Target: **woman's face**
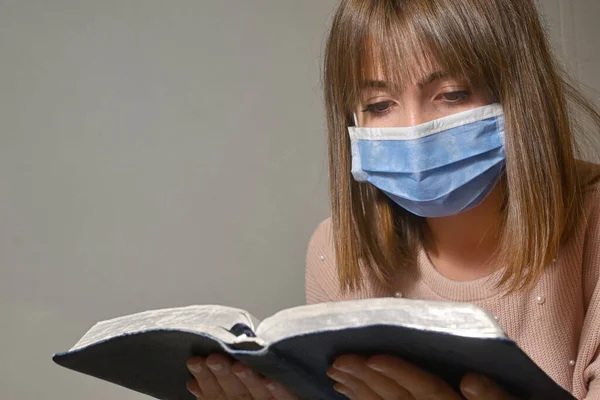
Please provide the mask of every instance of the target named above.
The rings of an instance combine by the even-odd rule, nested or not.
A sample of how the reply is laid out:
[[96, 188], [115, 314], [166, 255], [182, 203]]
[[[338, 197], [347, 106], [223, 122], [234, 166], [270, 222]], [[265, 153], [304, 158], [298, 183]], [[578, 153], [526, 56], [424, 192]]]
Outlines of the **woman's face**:
[[392, 91], [389, 84], [381, 79], [381, 74], [376, 74], [373, 79], [369, 80], [364, 83], [359, 103], [355, 111], [358, 127], [408, 127], [417, 125], [460, 112], [490, 104], [489, 96], [485, 90], [473, 87], [464, 79], [447, 75], [444, 71], [434, 69], [424, 75], [416, 82], [412, 83], [397, 93]]

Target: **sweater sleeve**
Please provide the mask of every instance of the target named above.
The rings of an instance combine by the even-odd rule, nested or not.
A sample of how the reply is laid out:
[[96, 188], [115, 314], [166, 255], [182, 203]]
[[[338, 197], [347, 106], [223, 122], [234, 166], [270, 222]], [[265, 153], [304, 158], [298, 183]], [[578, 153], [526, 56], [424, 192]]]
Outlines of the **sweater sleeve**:
[[[600, 262], [600, 257], [597, 257], [595, 262], [594, 269], [596, 273], [595, 282], [595, 289], [591, 298], [586, 314], [582, 331], [578, 357], [583, 363], [576, 363], [582, 366], [576, 369], [575, 374], [575, 379], [577, 384], [577, 377], [581, 375], [580, 386], [580, 390], [576, 391], [582, 394], [576, 397], [588, 400], [600, 400], [600, 284], [598, 283], [597, 272]], [[596, 248], [596, 255], [600, 256], [599, 248]], [[574, 385], [575, 390], [578, 385]]]
[[600, 400], [600, 284], [599, 280], [600, 274], [600, 190], [598, 186], [586, 197], [589, 202], [586, 208], [591, 210], [587, 216], [587, 229], [584, 246], [583, 259], [583, 289], [585, 312], [585, 317], [580, 340], [578, 358], [574, 374], [574, 393], [577, 398], [589, 400]]
[[338, 282], [332, 231], [331, 219], [325, 219], [317, 228], [313, 234], [309, 242], [306, 258], [305, 287], [306, 303], [309, 304], [324, 302], [338, 301], [339, 286]]

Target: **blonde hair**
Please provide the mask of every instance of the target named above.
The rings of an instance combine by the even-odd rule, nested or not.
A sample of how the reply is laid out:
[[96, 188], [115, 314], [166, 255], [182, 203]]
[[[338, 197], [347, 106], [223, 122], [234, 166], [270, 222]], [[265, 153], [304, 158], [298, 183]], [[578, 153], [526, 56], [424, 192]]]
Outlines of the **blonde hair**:
[[416, 79], [415, 72], [429, 72], [432, 65], [450, 75], [464, 77], [474, 84], [484, 85], [494, 100], [502, 104], [505, 114], [505, 130], [506, 172], [504, 180], [506, 199], [501, 215], [501, 234], [496, 255], [506, 267], [501, 284], [512, 290], [528, 287], [535, 283], [558, 253], [559, 247], [573, 231], [581, 216], [582, 190], [576, 167], [573, 112], [569, 110], [571, 104], [590, 117], [596, 128], [600, 127], [600, 114], [566, 79], [551, 52], [533, 0], [343, 0], [335, 13], [326, 46], [324, 66], [324, 92], [328, 133], [331, 211], [340, 282], [345, 290], [356, 290], [362, 286], [361, 264], [371, 270], [382, 284], [388, 284], [395, 269], [415, 264], [417, 247], [427, 239], [424, 220], [399, 207], [373, 185], [353, 181], [351, 174], [351, 157], [347, 127], [352, 125], [352, 114], [358, 101], [362, 84], [376, 64], [387, 82], [397, 89]]

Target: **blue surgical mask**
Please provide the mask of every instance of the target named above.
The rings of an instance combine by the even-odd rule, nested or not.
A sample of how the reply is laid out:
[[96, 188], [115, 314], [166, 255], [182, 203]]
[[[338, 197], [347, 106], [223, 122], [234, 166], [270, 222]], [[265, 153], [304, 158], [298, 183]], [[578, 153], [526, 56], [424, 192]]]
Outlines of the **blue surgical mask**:
[[381, 190], [395, 202], [412, 213], [424, 217], [440, 217], [458, 214], [479, 205], [492, 190], [504, 172], [505, 164], [504, 139], [504, 115], [501, 105], [493, 104], [452, 115], [412, 127], [390, 128], [375, 128], [349, 127], [352, 153], [352, 173], [355, 180], [361, 182], [369, 182]]

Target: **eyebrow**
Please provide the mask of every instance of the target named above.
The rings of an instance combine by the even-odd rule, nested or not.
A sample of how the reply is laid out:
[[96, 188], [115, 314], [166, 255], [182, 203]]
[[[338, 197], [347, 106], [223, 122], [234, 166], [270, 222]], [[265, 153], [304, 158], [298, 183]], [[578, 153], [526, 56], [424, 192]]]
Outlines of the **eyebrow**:
[[449, 75], [445, 72], [440, 70], [441, 71], [436, 71], [430, 74], [425, 77], [420, 81], [416, 84], [420, 87], [424, 86], [442, 78], [446, 77]]
[[[448, 76], [447, 72], [441, 71], [436, 71], [426, 76], [420, 80], [417, 84], [420, 88], [437, 80]], [[380, 80], [368, 80], [363, 83], [363, 88], [367, 88], [384, 89], [389, 88], [389, 84], [387, 82]]]

